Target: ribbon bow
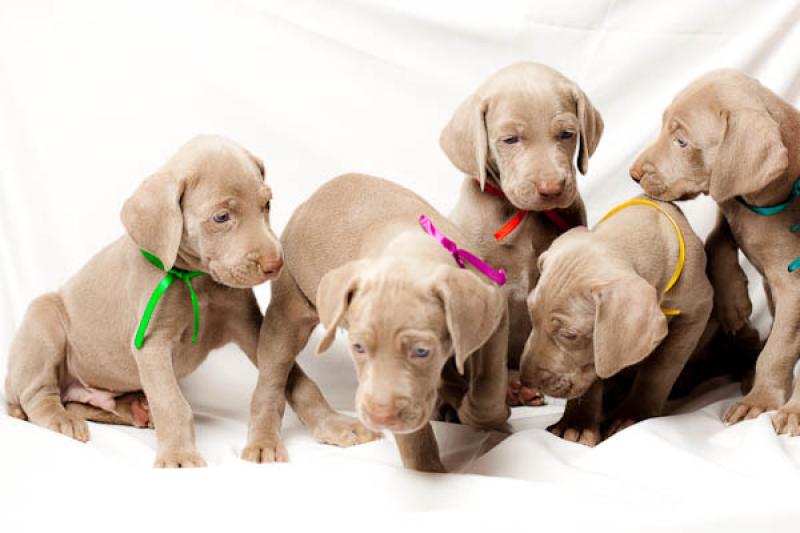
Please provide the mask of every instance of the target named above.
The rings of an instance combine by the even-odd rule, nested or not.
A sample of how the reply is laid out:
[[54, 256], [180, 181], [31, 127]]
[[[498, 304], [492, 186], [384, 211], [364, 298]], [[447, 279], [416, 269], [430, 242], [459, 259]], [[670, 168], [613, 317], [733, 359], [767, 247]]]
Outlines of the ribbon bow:
[[455, 243], [440, 232], [435, 227], [427, 216], [422, 214], [419, 219], [419, 223], [423, 230], [437, 240], [453, 257], [460, 268], [466, 268], [465, 260], [473, 265], [473, 266], [488, 278], [497, 284], [502, 286], [506, 283], [507, 279], [505, 271], [501, 268], [496, 270], [479, 258], [468, 251], [463, 249], [459, 249]]
[[[177, 268], [170, 268], [166, 274], [155, 288], [148, 302], [136, 332], [134, 344], [137, 349], [141, 349], [148, 326], [159, 301], [163, 295], [176, 279], [181, 279], [185, 283], [189, 290], [193, 309], [194, 325], [192, 339], [192, 343], [196, 342], [199, 330], [200, 312], [197, 296], [191, 282], [192, 278], [193, 279], [206, 273], [199, 271], [189, 271]], [[166, 270], [161, 260], [157, 257], [144, 249], [140, 249], [140, 251], [147, 261], [161, 270]]]
[[[753, 212], [760, 215], [767, 216], [777, 215], [792, 205], [795, 199], [800, 196], [800, 178], [798, 178], [793, 185], [792, 189], [788, 197], [784, 202], [770, 206], [762, 207], [751, 205], [745, 202], [741, 195], [735, 198], [744, 206]], [[792, 273], [800, 267], [800, 257], [797, 257], [788, 265], [787, 270]], [[800, 232], [800, 225], [795, 225], [790, 227], [790, 231], [794, 233]]]

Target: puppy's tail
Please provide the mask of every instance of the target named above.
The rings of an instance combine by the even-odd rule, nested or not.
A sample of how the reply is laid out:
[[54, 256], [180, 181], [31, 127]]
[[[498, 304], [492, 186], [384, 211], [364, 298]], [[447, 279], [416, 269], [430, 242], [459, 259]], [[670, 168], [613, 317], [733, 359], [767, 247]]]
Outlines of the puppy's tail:
[[712, 317], [695, 351], [679, 376], [670, 394], [670, 400], [686, 398], [704, 384], [711, 385], [710, 381], [719, 382], [723, 379], [742, 382], [742, 392], [747, 392], [752, 385], [756, 360], [764, 345], [757, 331], [749, 322], [735, 334], [726, 334]]

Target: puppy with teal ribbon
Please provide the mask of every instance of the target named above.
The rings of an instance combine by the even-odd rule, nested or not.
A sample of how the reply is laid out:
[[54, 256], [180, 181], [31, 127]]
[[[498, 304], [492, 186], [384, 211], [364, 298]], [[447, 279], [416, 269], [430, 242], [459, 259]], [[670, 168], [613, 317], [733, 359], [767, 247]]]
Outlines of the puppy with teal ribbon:
[[631, 177], [639, 182], [648, 195], [662, 199], [687, 199], [706, 193], [718, 204], [718, 224], [706, 241], [710, 275], [715, 292], [714, 315], [728, 332], [737, 332], [748, 327], [752, 308], [747, 287], [747, 279], [739, 263], [738, 251], [742, 252], [762, 276], [770, 311], [774, 318], [769, 336], [757, 360], [752, 388], [744, 397], [732, 403], [723, 415], [723, 422], [731, 424], [754, 418], [767, 411], [776, 411], [772, 417], [773, 426], [779, 434], [800, 435], [800, 381], [796, 382], [792, 393], [793, 368], [800, 352], [800, 259], [800, 238], [797, 234], [800, 222], [800, 181], [800, 111], [747, 74], [732, 70], [722, 70], [709, 73], [695, 81], [677, 95], [663, 115], [663, 126], [657, 140], [640, 154], [631, 168]]

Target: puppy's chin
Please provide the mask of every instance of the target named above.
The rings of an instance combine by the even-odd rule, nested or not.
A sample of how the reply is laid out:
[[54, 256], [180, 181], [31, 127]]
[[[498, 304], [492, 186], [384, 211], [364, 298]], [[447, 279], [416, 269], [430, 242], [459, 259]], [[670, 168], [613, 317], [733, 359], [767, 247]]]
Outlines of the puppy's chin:
[[669, 186], [660, 181], [646, 178], [640, 182], [641, 187], [648, 196], [661, 201], [681, 201], [693, 199], [699, 195], [708, 192], [693, 186], [695, 184], [675, 183]]
[[240, 269], [214, 266], [213, 262], [207, 272], [215, 282], [228, 287], [240, 289], [248, 289], [277, 278], [281, 271], [270, 274], [266, 274], [252, 269]]
[[521, 194], [516, 194], [512, 191], [507, 192], [507, 197], [509, 201], [515, 208], [530, 211], [539, 212], [554, 209], [561, 209], [566, 208], [573, 204], [576, 198], [576, 191], [573, 189], [554, 197], [543, 197], [537, 193]]
[[388, 431], [397, 434], [407, 434], [416, 432], [423, 428], [430, 420], [430, 413], [426, 416], [423, 414], [411, 420], [404, 419], [392, 424], [375, 424], [369, 417], [364, 415], [362, 410], [358, 407], [357, 411], [359, 420], [370, 430], [375, 432]]

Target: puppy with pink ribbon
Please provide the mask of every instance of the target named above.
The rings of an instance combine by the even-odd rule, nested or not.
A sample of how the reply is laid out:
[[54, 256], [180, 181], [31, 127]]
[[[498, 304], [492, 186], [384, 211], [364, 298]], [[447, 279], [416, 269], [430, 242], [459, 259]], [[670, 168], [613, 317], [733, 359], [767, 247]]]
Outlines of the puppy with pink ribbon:
[[305, 421], [317, 435], [326, 434], [329, 443], [347, 445], [368, 441], [388, 430], [394, 434], [404, 466], [421, 471], [445, 472], [430, 422], [439, 417], [480, 428], [505, 430], [510, 410], [505, 401], [507, 378], [508, 306], [501, 288], [507, 275], [469, 251], [475, 248], [469, 237], [413, 192], [382, 179], [355, 174], [338, 177], [324, 185], [296, 210], [282, 237], [286, 270], [275, 284], [259, 342], [260, 379], [252, 403], [249, 440], [242, 457], [261, 463], [288, 458], [279, 436], [284, 392], [294, 359], [305, 346], [315, 326], [321, 322], [327, 330], [316, 347], [319, 354], [330, 349], [339, 326], [347, 331], [347, 345], [355, 364], [358, 380], [356, 396], [357, 421], [332, 412]]

